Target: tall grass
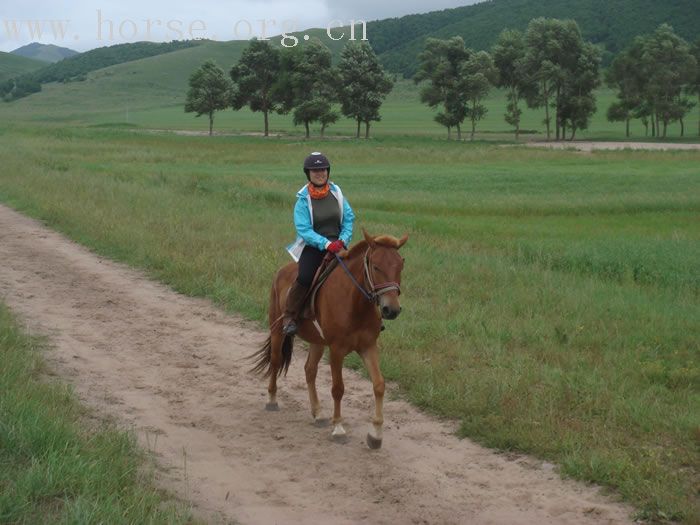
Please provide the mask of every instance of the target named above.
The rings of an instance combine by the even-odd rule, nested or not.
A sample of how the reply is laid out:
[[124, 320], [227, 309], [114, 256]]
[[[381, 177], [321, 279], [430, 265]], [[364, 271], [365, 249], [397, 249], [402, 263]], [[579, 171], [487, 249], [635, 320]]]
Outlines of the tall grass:
[[480, 143], [466, 145], [428, 138], [384, 137], [369, 141], [329, 141], [322, 145], [285, 139], [233, 137], [200, 138], [150, 135], [126, 130], [20, 126], [3, 131], [0, 153], [6, 162], [0, 177], [0, 199], [43, 220], [102, 254], [145, 268], [155, 277], [186, 293], [210, 297], [226, 308], [263, 321], [272, 275], [287, 259], [283, 247], [293, 239], [292, 212], [294, 193], [304, 181], [299, 165], [307, 152], [321, 148], [333, 161], [333, 178], [340, 183], [358, 215], [357, 224], [377, 233], [410, 234], [402, 290], [403, 314], [381, 335], [382, 367], [388, 378], [398, 381], [407, 397], [427, 410], [461, 420], [461, 434], [498, 448], [530, 452], [559, 463], [564, 474], [610, 486], [639, 508], [640, 515], [653, 520], [676, 519], [691, 523], [700, 519], [697, 493], [700, 434], [700, 274], [700, 184], [697, 152], [611, 152], [588, 154], [564, 151], [539, 151]]
[[91, 428], [69, 388], [42, 380], [42, 365], [38, 350], [43, 346], [41, 342], [22, 333], [4, 305], [0, 303], [0, 353], [2, 360], [0, 371], [0, 506], [0, 523], [186, 523], [190, 515], [181, 504], [173, 502], [154, 488], [142, 454], [138, 450], [133, 436], [110, 428]]

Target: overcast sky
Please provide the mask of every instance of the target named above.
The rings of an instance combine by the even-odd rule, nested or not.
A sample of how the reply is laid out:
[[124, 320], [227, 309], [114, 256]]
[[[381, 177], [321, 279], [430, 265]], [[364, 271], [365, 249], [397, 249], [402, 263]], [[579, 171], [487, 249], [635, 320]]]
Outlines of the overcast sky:
[[[264, 28], [266, 36], [318, 27], [326, 27], [334, 20], [346, 24], [352, 19], [375, 20], [477, 3], [477, 0], [331, 0], [299, 0], [294, 2], [278, 0], [204, 0], [200, 2], [176, 2], [161, 0], [147, 2], [132, 0], [72, 1], [3, 0], [0, 6], [0, 50], [8, 52], [34, 41], [62, 46], [81, 51], [107, 45], [145, 40], [160, 41], [198, 37], [220, 40], [246, 39], [252, 36], [260, 37]], [[41, 31], [40, 39], [36, 29]]]

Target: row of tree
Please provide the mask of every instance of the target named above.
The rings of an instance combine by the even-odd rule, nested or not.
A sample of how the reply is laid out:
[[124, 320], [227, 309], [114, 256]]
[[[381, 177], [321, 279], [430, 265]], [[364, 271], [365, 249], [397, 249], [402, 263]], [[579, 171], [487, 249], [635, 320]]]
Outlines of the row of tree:
[[452, 128], [456, 128], [458, 139], [461, 139], [461, 125], [467, 118], [471, 123], [471, 138], [473, 139], [477, 123], [486, 115], [487, 110], [482, 103], [492, 87], [505, 88], [507, 96], [506, 122], [515, 127], [516, 139], [519, 135], [523, 101], [531, 108], [544, 108], [547, 139], [551, 138], [552, 119], [557, 140], [564, 139], [570, 129], [572, 140], [577, 130], [586, 128], [596, 108], [593, 90], [600, 84], [599, 75], [600, 52], [593, 44], [584, 41], [575, 21], [539, 18], [531, 21], [525, 33], [508, 29], [501, 33], [491, 53], [467, 49], [461, 37], [454, 37], [447, 40], [427, 39], [425, 50], [419, 55], [420, 65], [414, 81], [424, 83], [420, 93], [421, 101], [440, 110], [434, 119], [447, 128], [450, 137]]
[[[576, 21], [538, 18], [530, 21], [526, 31], [503, 30], [490, 52], [467, 49], [461, 36], [445, 39], [427, 38], [414, 80], [421, 85], [420, 100], [438, 111], [434, 119], [447, 128], [449, 139], [454, 128], [460, 141], [465, 120], [470, 122], [472, 141], [478, 123], [487, 113], [484, 101], [493, 87], [504, 89], [507, 99], [505, 121], [514, 127], [517, 140], [520, 133], [523, 107], [542, 108], [548, 140], [573, 140], [578, 130], [587, 128], [596, 109], [595, 89], [601, 84], [601, 49], [583, 39]], [[379, 109], [393, 85], [367, 42], [348, 42], [336, 67], [331, 64], [331, 51], [317, 39], [300, 48], [278, 49], [263, 41], [253, 40], [228, 75], [212, 62], [207, 62], [191, 76], [185, 111], [209, 115], [211, 134], [214, 111], [231, 107], [236, 110], [245, 106], [264, 115], [264, 132], [268, 135], [270, 113], [293, 113], [294, 125], [304, 125], [307, 138], [312, 123], [319, 122], [322, 137], [325, 129], [340, 117], [335, 108], [339, 102], [341, 113], [357, 122], [357, 137], [363, 122], [367, 138], [371, 122], [380, 120]], [[679, 121], [684, 135], [684, 119], [696, 104], [686, 96], [696, 93], [700, 110], [700, 39], [691, 47], [665, 23], [652, 34], [635, 38], [631, 45], [617, 56], [603, 77], [608, 85], [617, 91], [618, 100], [607, 111], [609, 121], [625, 121], [628, 137], [630, 120], [640, 119], [648, 133], [665, 138], [669, 123]]]
[[184, 111], [208, 116], [212, 135], [215, 111], [231, 108], [237, 111], [246, 106], [254, 112], [263, 112], [265, 137], [269, 135], [269, 117], [271, 113], [286, 114], [292, 112], [295, 125], [304, 125], [307, 139], [310, 134], [310, 124], [320, 122], [322, 137], [326, 128], [338, 119], [339, 115], [334, 109], [334, 104], [339, 102], [342, 115], [357, 121], [357, 137], [360, 136], [361, 124], [365, 123], [365, 137], [369, 137], [370, 123], [381, 119], [379, 110], [386, 96], [393, 88], [393, 81], [384, 71], [371, 47], [365, 42], [349, 42], [344, 48], [337, 66], [333, 67], [331, 51], [319, 40], [315, 39], [302, 46], [283, 49], [274, 47], [267, 41], [252, 40], [228, 75], [212, 61], [207, 61], [191, 75]]
[[[434, 120], [447, 127], [449, 137], [454, 127], [460, 140], [462, 122], [470, 120], [472, 140], [477, 123], [488, 112], [482, 102], [493, 86], [506, 90], [507, 102], [505, 121], [515, 128], [516, 140], [519, 135], [523, 101], [529, 108], [543, 108], [547, 139], [551, 138], [552, 123], [556, 140], [574, 138], [577, 130], [587, 128], [596, 109], [594, 91], [600, 84], [600, 49], [584, 40], [575, 21], [538, 18], [530, 21], [526, 31], [503, 30], [490, 53], [483, 51], [476, 52], [466, 47], [460, 36], [445, 40], [427, 39], [425, 49], [419, 56], [420, 64], [414, 81], [422, 83], [421, 101], [439, 110]], [[696, 104], [685, 95], [696, 94], [700, 109], [700, 40], [691, 46], [673, 32], [669, 25], [663, 24], [653, 34], [636, 37], [632, 44], [615, 58], [604, 77], [608, 85], [617, 90], [618, 100], [609, 107], [607, 114], [609, 121], [625, 121], [628, 137], [630, 119], [641, 119], [648, 133], [651, 124], [651, 135], [665, 138], [668, 124], [679, 120], [684, 136], [684, 118]]]
[[[606, 81], [609, 86], [616, 89], [618, 100], [609, 107], [607, 113], [607, 120], [625, 122], [627, 136], [629, 136], [629, 124], [632, 119], [640, 119], [645, 128], [647, 135], [651, 124], [651, 135], [665, 138], [668, 124], [677, 121], [681, 124], [681, 137], [684, 133], [684, 118], [696, 104], [685, 95], [698, 95], [697, 105], [700, 109], [700, 39], [691, 46], [676, 34], [669, 25], [663, 24], [653, 34], [636, 37], [631, 44], [614, 59], [606, 74]], [[700, 118], [698, 124], [698, 133], [700, 136]]]

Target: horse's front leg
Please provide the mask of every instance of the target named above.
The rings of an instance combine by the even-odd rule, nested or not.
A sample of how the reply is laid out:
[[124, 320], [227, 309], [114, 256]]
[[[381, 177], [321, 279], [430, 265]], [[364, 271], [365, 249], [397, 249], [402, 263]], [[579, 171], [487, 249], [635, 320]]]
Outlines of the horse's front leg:
[[367, 443], [370, 449], [377, 449], [381, 447], [382, 443], [383, 413], [383, 400], [385, 389], [385, 382], [379, 367], [379, 355], [377, 346], [375, 345], [360, 353], [366, 367], [373, 385], [375, 400], [375, 414], [372, 420], [372, 426], [367, 435]]
[[324, 346], [317, 344], [310, 344], [307, 359], [305, 365], [305, 373], [312, 415], [316, 424], [321, 425], [327, 423], [327, 419], [322, 417], [320, 413], [321, 409], [316, 387], [316, 381], [318, 366], [323, 354]]
[[342, 424], [341, 407], [341, 403], [344, 392], [344, 386], [342, 374], [342, 368], [345, 352], [338, 348], [331, 347], [330, 352], [330, 362], [332, 378], [332, 395], [334, 402], [334, 410], [332, 422], [333, 430], [331, 436], [333, 440], [342, 441], [346, 438], [346, 432]]

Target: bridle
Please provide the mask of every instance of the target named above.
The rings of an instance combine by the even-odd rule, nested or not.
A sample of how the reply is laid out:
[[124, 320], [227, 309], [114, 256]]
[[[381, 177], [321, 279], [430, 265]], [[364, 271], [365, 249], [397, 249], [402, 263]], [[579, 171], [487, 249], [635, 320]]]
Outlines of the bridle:
[[375, 284], [374, 275], [370, 263], [370, 256], [371, 248], [368, 248], [364, 256], [364, 275], [366, 283], [369, 287], [369, 291], [364, 288], [354, 277], [337, 253], [333, 255], [354, 284], [368, 301], [373, 302], [378, 305], [381, 296], [395, 290], [399, 296], [401, 292], [399, 283], [391, 281], [384, 282], [379, 284]]

